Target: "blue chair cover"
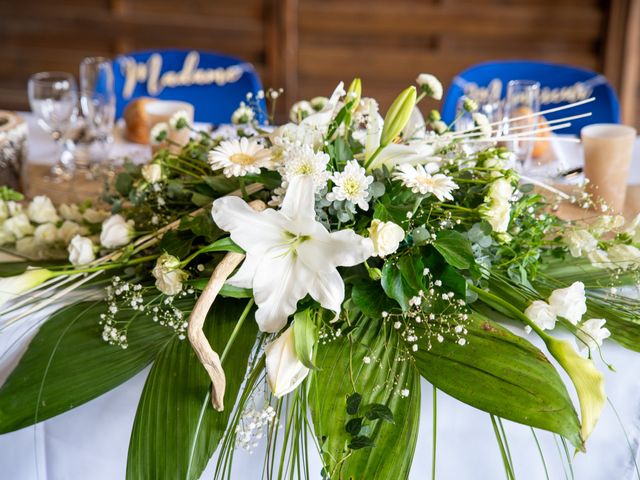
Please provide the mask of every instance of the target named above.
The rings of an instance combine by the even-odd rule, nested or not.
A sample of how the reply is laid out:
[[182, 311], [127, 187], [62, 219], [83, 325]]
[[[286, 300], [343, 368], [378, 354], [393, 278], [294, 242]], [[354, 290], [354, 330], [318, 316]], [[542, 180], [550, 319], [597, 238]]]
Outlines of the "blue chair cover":
[[501, 98], [505, 97], [507, 84], [511, 80], [535, 80], [541, 83], [541, 109], [544, 110], [594, 96], [596, 100], [585, 105], [546, 115], [546, 119], [554, 119], [591, 111], [593, 116], [573, 121], [571, 127], [557, 131], [559, 133], [578, 134], [583, 126], [595, 123], [620, 123], [620, 109], [618, 100], [614, 91], [604, 76], [590, 70], [564, 65], [543, 62], [515, 60], [483, 63], [471, 67], [455, 77], [447, 92], [443, 103], [442, 118], [448, 123], [455, 119], [457, 99], [463, 95], [475, 96], [478, 88], [484, 89], [488, 87], [501, 88]]
[[[146, 96], [166, 100], [179, 100], [191, 103], [195, 108], [194, 121], [217, 124], [230, 123], [231, 116], [241, 101], [246, 101], [246, 94], [250, 92], [255, 95], [262, 87], [260, 80], [252, 65], [234, 57], [213, 53], [185, 50], [162, 50], [137, 52], [117, 57], [114, 61], [114, 83], [116, 94], [116, 117], [120, 118], [127, 103], [136, 97]], [[260, 106], [264, 111], [264, 100], [260, 100]]]

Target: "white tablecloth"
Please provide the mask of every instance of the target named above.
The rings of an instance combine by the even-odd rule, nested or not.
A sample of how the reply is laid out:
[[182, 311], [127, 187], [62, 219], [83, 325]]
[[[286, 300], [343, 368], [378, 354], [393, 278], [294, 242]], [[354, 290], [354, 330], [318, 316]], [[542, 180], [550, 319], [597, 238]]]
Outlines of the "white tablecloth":
[[[0, 478], [15, 480], [116, 480], [125, 478], [127, 448], [137, 404], [148, 370], [145, 370], [116, 389], [86, 404], [55, 418], [10, 434], [0, 436]], [[439, 392], [437, 462], [438, 478], [443, 480], [492, 479], [504, 478], [503, 466], [488, 415]], [[581, 480], [622, 480], [635, 478], [632, 455], [612, 408], [607, 404], [597, 427], [588, 444], [587, 453], [576, 455], [573, 464], [575, 478]], [[613, 343], [608, 343], [603, 350], [604, 358], [616, 367], [617, 372], [610, 372], [598, 361], [599, 368], [605, 372], [607, 394], [617, 409], [628, 432], [633, 453], [637, 458], [640, 441], [640, 355], [631, 353]], [[543, 467], [529, 428], [505, 421], [517, 478], [521, 480], [537, 480], [545, 478]], [[421, 428], [411, 476], [413, 480], [429, 478], [431, 467], [431, 386], [423, 381]], [[259, 479], [263, 461], [259, 450], [252, 455], [239, 450], [232, 479]], [[560, 456], [552, 435], [546, 432], [538, 432], [551, 480], [565, 478]], [[33, 317], [0, 336], [0, 356], [25, 332], [32, 331], [40, 319]], [[7, 377], [31, 333], [17, 342], [18, 348], [0, 360], [0, 383]], [[32, 160], [44, 163], [48, 160], [46, 145], [39, 143], [47, 137], [33, 133], [31, 147]], [[633, 172], [636, 177], [640, 174], [640, 149], [636, 149]], [[312, 478], [320, 478], [320, 462], [314, 456], [311, 471], [318, 473]], [[211, 464], [202, 478], [212, 478]], [[122, 149], [136, 148], [121, 144]], [[640, 183], [634, 176], [633, 183]]]

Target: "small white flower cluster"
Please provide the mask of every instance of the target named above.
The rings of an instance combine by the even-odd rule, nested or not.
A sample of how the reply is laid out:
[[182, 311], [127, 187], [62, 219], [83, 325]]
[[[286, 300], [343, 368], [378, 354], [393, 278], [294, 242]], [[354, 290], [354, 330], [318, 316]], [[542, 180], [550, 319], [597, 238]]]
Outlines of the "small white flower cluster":
[[262, 439], [266, 431], [273, 423], [276, 417], [276, 413], [273, 407], [269, 405], [265, 409], [257, 410], [253, 408], [247, 409], [243, 411], [239, 422], [235, 430], [235, 440], [236, 446], [243, 448], [251, 452], [258, 446], [260, 439]]
[[[610, 336], [610, 331], [603, 325], [607, 322], [603, 319], [595, 319], [581, 320], [587, 309], [584, 286], [583, 282], [574, 282], [571, 286], [553, 291], [549, 297], [548, 303], [541, 300], [536, 300], [531, 303], [524, 313], [533, 323], [543, 330], [551, 330], [556, 327], [557, 317], [562, 317], [577, 327], [576, 336], [576, 343], [581, 350], [587, 348], [591, 349], [602, 345], [604, 339]], [[528, 325], [525, 329], [528, 333], [532, 330]]]
[[[433, 280], [432, 274], [429, 269], [425, 268], [423, 273], [426, 278], [427, 290], [421, 291], [415, 296], [409, 299], [409, 308], [406, 312], [400, 313], [383, 312], [382, 317], [391, 324], [394, 329], [398, 330], [413, 352], [417, 352], [423, 343], [427, 350], [431, 349], [433, 340], [442, 343], [448, 335], [459, 345], [464, 346], [467, 342], [466, 336], [468, 332], [466, 326], [469, 320], [468, 309], [464, 300], [456, 297], [455, 293], [451, 291], [445, 291], [441, 280]], [[437, 304], [439, 313], [435, 313], [434, 308]]]
[[128, 348], [128, 340], [127, 335], [128, 325], [128, 321], [121, 322], [116, 319], [118, 312], [124, 308], [128, 308], [142, 312], [145, 310], [145, 307], [142, 295], [142, 285], [138, 284], [133, 284], [123, 280], [118, 276], [113, 276], [111, 285], [106, 288], [107, 294], [106, 300], [107, 308], [106, 313], [100, 314], [100, 324], [104, 326], [102, 336], [104, 341], [112, 345], [118, 346], [124, 349]]
[[179, 294], [165, 297], [160, 304], [150, 307], [150, 311], [152, 312], [152, 320], [163, 326], [173, 329], [180, 340], [184, 340], [186, 337], [186, 333], [188, 326], [188, 322], [183, 311], [174, 305], [174, 299], [177, 297], [183, 297], [194, 294], [194, 290], [190, 288], [182, 291]]
[[369, 207], [368, 201], [371, 196], [369, 187], [375, 179], [371, 176], [366, 174], [365, 169], [355, 160], [350, 160], [347, 164], [342, 172], [336, 172], [330, 177], [334, 184], [332, 191], [328, 193], [326, 197], [328, 201], [342, 201], [346, 200], [359, 206], [362, 210], [367, 211]]

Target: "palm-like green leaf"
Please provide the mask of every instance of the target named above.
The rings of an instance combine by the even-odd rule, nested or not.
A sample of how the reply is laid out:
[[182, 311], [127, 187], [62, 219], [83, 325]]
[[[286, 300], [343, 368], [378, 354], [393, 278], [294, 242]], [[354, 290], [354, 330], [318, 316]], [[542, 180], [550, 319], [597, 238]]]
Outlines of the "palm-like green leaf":
[[[223, 364], [227, 379], [225, 398], [225, 411], [216, 412], [211, 405], [209, 393], [211, 382], [188, 341], [175, 338], [164, 347], [154, 363], [144, 388], [137, 412], [129, 448], [127, 478], [134, 480], [151, 479], [198, 479], [216, 448], [225, 430], [247, 368], [247, 362], [256, 339], [256, 323], [249, 320], [242, 327], [233, 344], [232, 349]], [[205, 323], [205, 333], [215, 351], [222, 353], [246, 302], [234, 300], [217, 299]]]
[[[381, 321], [364, 319], [349, 339], [341, 338], [319, 348], [316, 359], [319, 370], [313, 373], [310, 394], [310, 401], [315, 432], [321, 444], [325, 461], [332, 479], [357, 479], [396, 480], [407, 478], [413, 457], [419, 424], [420, 392], [420, 379], [412, 360], [402, 349], [401, 338], [391, 329], [384, 329]], [[370, 437], [376, 446], [350, 451], [345, 447], [355, 439], [346, 431], [346, 423], [355, 416], [347, 414], [347, 398], [354, 390], [363, 394], [362, 404], [379, 404], [387, 406], [393, 414], [394, 424], [379, 419], [372, 423], [373, 428]], [[407, 398], [402, 397], [400, 391], [406, 388], [410, 393]], [[367, 355], [373, 360], [367, 366], [362, 359]], [[358, 438], [355, 443], [363, 444], [362, 439]]]
[[162, 346], [171, 338], [172, 331], [142, 317], [132, 322], [128, 334], [128, 347], [125, 351], [119, 347], [110, 345], [103, 341], [99, 317], [106, 309], [105, 302], [81, 302], [57, 311], [39, 330], [18, 365], [0, 389], [0, 433], [10, 432], [52, 417], [69, 410], [99, 396], [123, 383], [150, 363]]
[[510, 420], [561, 434], [577, 446], [581, 446], [580, 433], [580, 423], [566, 388], [556, 370], [541, 351], [527, 341], [477, 313], [473, 313], [468, 326], [467, 345], [459, 346], [455, 339], [448, 335], [442, 343], [433, 341], [431, 350], [421, 348], [414, 355], [419, 372], [436, 387], [463, 402], [480, 409]]

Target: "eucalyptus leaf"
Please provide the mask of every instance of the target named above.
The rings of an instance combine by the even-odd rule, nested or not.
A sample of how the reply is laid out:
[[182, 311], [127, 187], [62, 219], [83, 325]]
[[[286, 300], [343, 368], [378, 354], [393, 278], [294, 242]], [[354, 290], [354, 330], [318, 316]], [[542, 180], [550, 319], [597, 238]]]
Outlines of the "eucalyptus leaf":
[[[402, 341], [395, 330], [383, 327], [382, 321], [362, 318], [349, 339], [342, 336], [319, 349], [316, 358], [316, 364], [321, 369], [312, 373], [309, 397], [315, 433], [319, 440], [330, 478], [392, 480], [406, 479], [412, 462], [419, 426], [420, 404], [420, 384], [419, 375], [410, 358], [401, 355]], [[359, 404], [384, 404], [392, 412], [395, 424], [379, 420], [370, 422], [370, 431], [366, 431], [364, 425], [355, 439], [344, 428], [350, 419], [348, 412], [357, 412], [354, 406], [357, 402], [361, 411], [364, 407]], [[399, 394], [405, 387], [411, 394], [406, 398]], [[354, 393], [354, 383], [357, 392], [367, 392], [365, 399]], [[365, 356], [374, 359], [369, 365], [363, 361]]]
[[[199, 479], [210, 458], [216, 449], [226, 428], [242, 383], [250, 354], [256, 338], [257, 330], [255, 322], [246, 320], [234, 341], [232, 353], [222, 362], [226, 374], [225, 409], [221, 412], [214, 410], [210, 401], [210, 379], [188, 341], [175, 338], [162, 349], [149, 374], [139, 403], [129, 447], [127, 470], [127, 479]], [[217, 299], [204, 324], [205, 333], [215, 351], [222, 352], [233, 330], [246, 302], [223, 299]]]
[[[513, 334], [496, 323], [477, 313], [472, 313], [467, 327], [466, 344], [461, 346], [451, 334], [443, 334], [444, 342], [433, 341], [431, 349], [421, 348], [413, 354], [420, 374], [439, 389], [465, 403], [508, 420], [561, 434], [577, 446], [581, 445], [579, 420], [566, 388], [558, 373], [542, 352], [526, 340]], [[423, 333], [418, 330], [418, 337]]]
[[45, 322], [30, 344], [18, 365], [0, 389], [0, 433], [10, 432], [47, 419], [74, 408], [115, 388], [140, 371], [154, 359], [161, 347], [171, 339], [173, 332], [144, 317], [138, 318], [131, 322], [128, 333], [128, 349], [107, 344], [102, 338], [102, 328], [99, 324], [99, 315], [107, 310], [106, 303], [102, 302], [82, 302], [60, 309]]

